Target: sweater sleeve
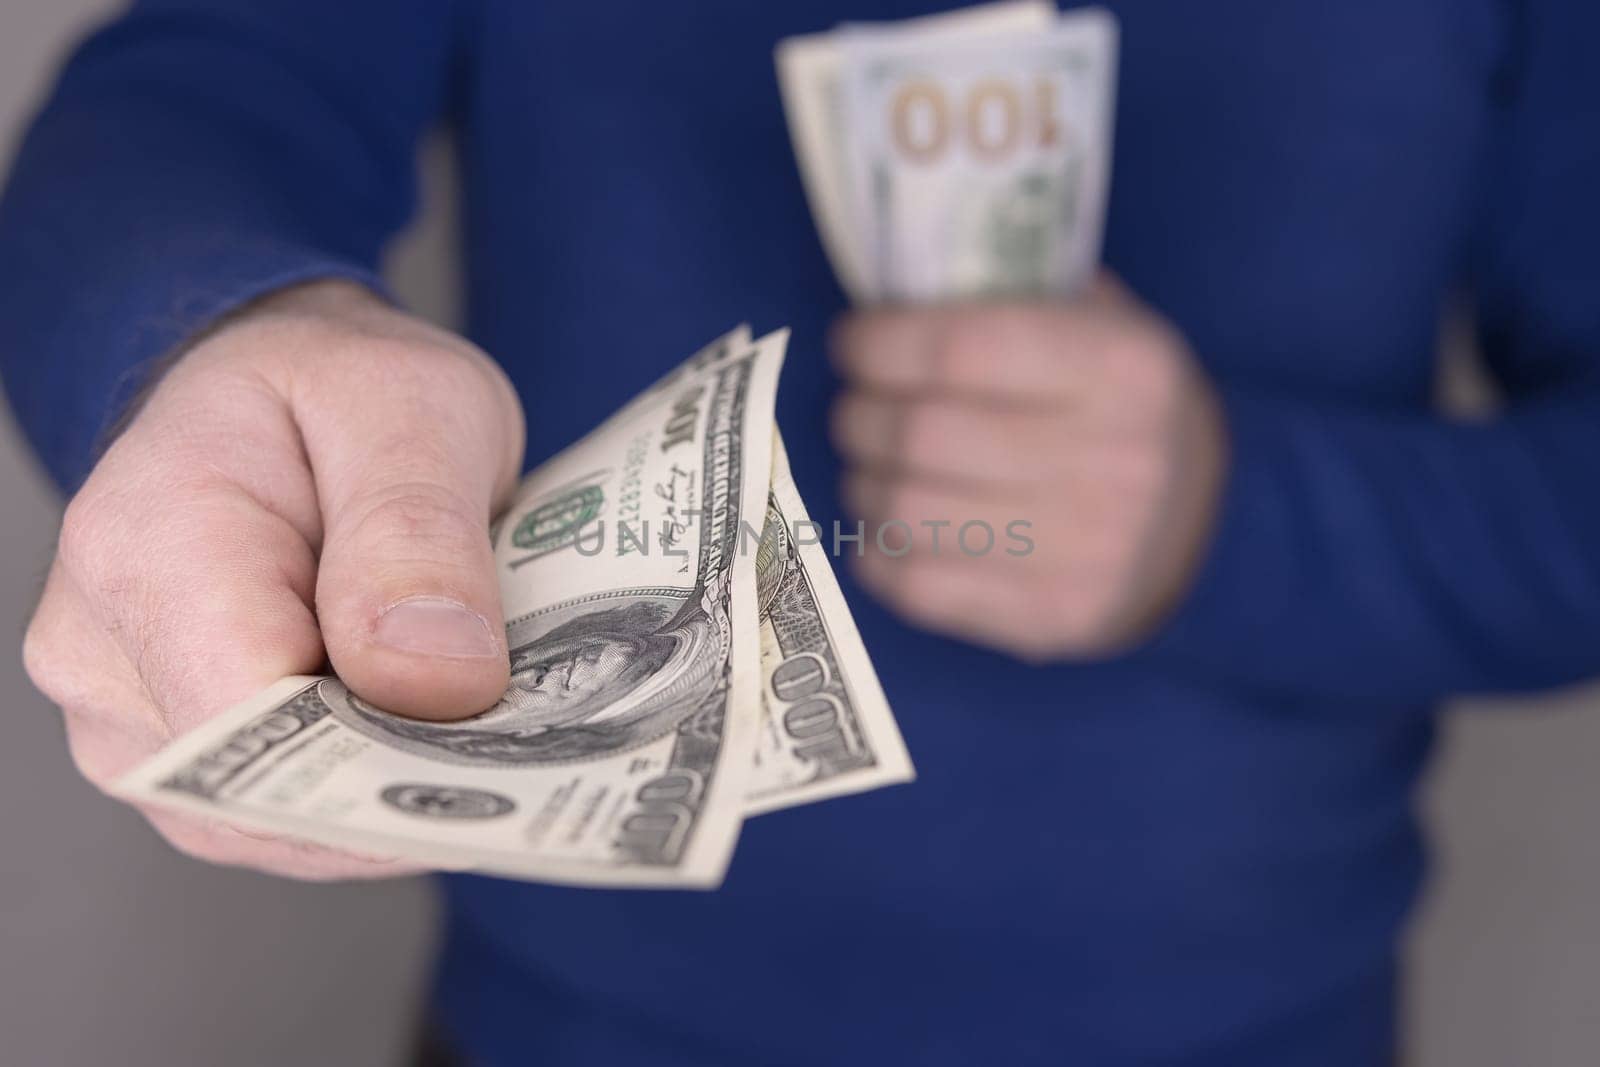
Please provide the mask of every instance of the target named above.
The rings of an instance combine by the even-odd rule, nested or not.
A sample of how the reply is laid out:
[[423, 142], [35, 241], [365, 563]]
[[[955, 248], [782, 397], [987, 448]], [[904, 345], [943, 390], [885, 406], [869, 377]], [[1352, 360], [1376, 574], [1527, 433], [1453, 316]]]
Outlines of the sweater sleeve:
[[1471, 281], [1485, 353], [1508, 397], [1496, 419], [1478, 424], [1318, 406], [1223, 386], [1233, 440], [1233, 465], [1213, 543], [1188, 601], [1146, 650], [1169, 664], [1277, 698], [1386, 708], [1426, 705], [1453, 694], [1526, 691], [1573, 682], [1600, 672], [1600, 138], [1600, 66], [1588, 52], [1600, 34], [1600, 7], [1585, 0], [1522, 0], [1514, 75], [1502, 113]]
[[0, 373], [22, 426], [57, 482], [69, 490], [81, 483], [95, 460], [97, 442], [157, 359], [223, 314], [271, 290], [316, 278], [351, 278], [373, 285], [381, 246], [405, 223], [414, 202], [414, 145], [446, 100], [454, 44], [448, 0], [137, 0], [126, 14], [84, 42], [66, 64], [52, 95], [26, 135], [0, 205]]

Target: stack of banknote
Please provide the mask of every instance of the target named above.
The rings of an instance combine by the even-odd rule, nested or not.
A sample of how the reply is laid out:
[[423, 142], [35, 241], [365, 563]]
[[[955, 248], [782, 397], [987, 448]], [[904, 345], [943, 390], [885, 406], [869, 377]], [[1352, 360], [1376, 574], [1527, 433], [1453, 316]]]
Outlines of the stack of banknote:
[[1110, 169], [1117, 35], [1115, 19], [1102, 9], [1079, 9], [1063, 15], [1048, 0], [1015, 0], [897, 23], [846, 25], [829, 33], [784, 40], [776, 52], [780, 86], [801, 174], [822, 241], [845, 291], [857, 304], [1065, 294], [1084, 283], [1098, 263]]
[[444, 867], [571, 884], [704, 887], [719, 884], [746, 816], [910, 780], [913, 766], [829, 564], [821, 530], [806, 517], [774, 421], [774, 401], [787, 331], [755, 340], [742, 328], [709, 345], [526, 479], [508, 512], [492, 526], [511, 662], [511, 685], [496, 707], [454, 723], [405, 719], [370, 705], [332, 676], [287, 678], [181, 738], [120, 780], [115, 789], [128, 799], [305, 840]]

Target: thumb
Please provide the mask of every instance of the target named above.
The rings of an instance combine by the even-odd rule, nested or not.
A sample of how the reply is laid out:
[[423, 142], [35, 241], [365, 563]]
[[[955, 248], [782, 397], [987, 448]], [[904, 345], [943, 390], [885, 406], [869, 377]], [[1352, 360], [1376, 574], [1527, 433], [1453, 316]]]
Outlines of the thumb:
[[489, 520], [513, 487], [522, 456], [522, 416], [510, 384], [481, 352], [448, 349], [397, 354], [390, 350], [382, 369], [360, 360], [353, 382], [332, 394], [344, 399], [338, 410], [301, 424], [322, 507], [324, 532], [316, 599], [323, 639], [335, 672], [362, 698], [386, 710], [423, 719], [461, 719], [489, 707], [502, 696], [508, 683], [508, 656], [497, 576], [488, 531]]

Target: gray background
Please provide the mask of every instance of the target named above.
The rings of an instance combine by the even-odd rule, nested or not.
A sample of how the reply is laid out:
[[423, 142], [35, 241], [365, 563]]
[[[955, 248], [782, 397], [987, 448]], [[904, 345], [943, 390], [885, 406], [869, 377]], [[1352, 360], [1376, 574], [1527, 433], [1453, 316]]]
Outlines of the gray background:
[[[20, 637], [50, 555], [60, 508], [7, 419], [0, 429], [0, 667], [0, 693], [7, 697], [0, 743], [0, 1062], [22, 1065], [381, 1065], [399, 1061], [424, 984], [433, 902], [424, 882], [311, 887], [206, 867], [168, 852], [138, 818], [97, 794], [71, 772], [54, 710], [32, 690], [19, 665]], [[1531, 704], [1474, 706], [1451, 716], [1423, 806], [1436, 832], [1434, 881], [1412, 938], [1406, 1014], [1410, 1064], [1426, 1067], [1579, 1067], [1600, 1062], [1600, 845], [1593, 815], [1600, 810], [1600, 698], [1591, 690]], [[90, 20], [113, 6], [105, 0], [4, 0], [0, 20], [0, 170], [63, 49]], [[390, 271], [414, 306], [446, 322], [454, 316], [448, 164], [437, 145], [426, 158], [431, 209], [395, 254]]]

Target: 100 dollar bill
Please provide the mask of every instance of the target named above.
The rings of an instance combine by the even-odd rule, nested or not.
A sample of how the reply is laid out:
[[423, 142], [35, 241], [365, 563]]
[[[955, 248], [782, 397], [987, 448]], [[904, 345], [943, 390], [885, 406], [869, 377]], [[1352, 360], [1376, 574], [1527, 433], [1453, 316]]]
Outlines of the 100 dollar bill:
[[915, 775], [901, 735], [821, 543], [821, 529], [810, 520], [791, 475], [783, 442], [775, 433], [769, 505], [757, 562], [757, 582], [762, 630], [763, 714], [745, 806], [747, 816], [911, 780]]
[[[858, 226], [846, 150], [851, 124], [846, 95], [847, 72], [840, 31], [791, 37], [778, 43], [775, 58], [784, 109], [807, 198], [825, 250], [846, 293], [858, 305], [879, 299], [881, 286]], [[997, 3], [897, 22], [893, 30], [904, 37], [931, 45], [944, 41], [1005, 32], [1048, 28], [1056, 12], [1049, 0], [1005, 0]]]
[[1012, 0], [896, 23], [845, 26], [830, 33], [793, 38], [779, 44], [776, 58], [786, 115], [813, 217], [840, 282], [854, 303], [931, 302], [975, 297], [1062, 295], [1084, 284], [1099, 258], [1110, 166], [1117, 23], [1107, 11], [1083, 8], [1062, 15], [1048, 2]]
[[1098, 260], [1109, 173], [1115, 22], [1103, 11], [1087, 10], [1061, 17], [1047, 28], [928, 42], [882, 29], [847, 30], [842, 43], [845, 59], [846, 160], [854, 224], [880, 299], [910, 303], [997, 296], [1045, 296], [1070, 292], [1085, 284]]

